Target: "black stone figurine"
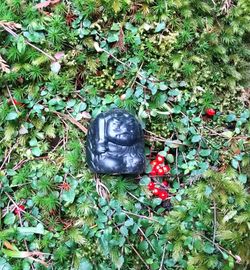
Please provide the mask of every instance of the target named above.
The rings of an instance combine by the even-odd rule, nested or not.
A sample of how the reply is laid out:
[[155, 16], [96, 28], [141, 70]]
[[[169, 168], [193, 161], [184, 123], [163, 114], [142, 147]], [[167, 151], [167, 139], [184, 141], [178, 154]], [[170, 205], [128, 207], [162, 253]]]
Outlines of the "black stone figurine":
[[144, 138], [141, 126], [134, 116], [124, 110], [118, 109], [113, 109], [107, 112], [99, 114], [90, 125], [87, 137], [87, 145], [86, 150], [87, 162], [91, 170], [96, 173], [113, 174], [139, 174], [143, 172], [145, 168], [144, 143]]

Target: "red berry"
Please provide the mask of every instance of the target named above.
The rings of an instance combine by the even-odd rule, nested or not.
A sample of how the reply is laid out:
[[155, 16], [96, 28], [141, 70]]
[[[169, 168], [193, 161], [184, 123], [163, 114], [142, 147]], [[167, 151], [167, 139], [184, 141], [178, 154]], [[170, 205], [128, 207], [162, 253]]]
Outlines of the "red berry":
[[25, 207], [24, 205], [17, 205], [19, 206], [15, 208], [14, 213], [19, 216], [21, 215], [23, 209], [24, 211]]
[[148, 185], [148, 189], [150, 190], [154, 190], [155, 186], [155, 183], [154, 182], [150, 182]]
[[152, 176], [158, 175], [157, 174], [157, 172], [155, 166], [154, 166], [151, 171], [150, 174]]
[[164, 161], [164, 157], [160, 155], [157, 155], [156, 157], [156, 161], [158, 164], [162, 164]]
[[163, 166], [163, 169], [165, 174], [169, 172], [170, 171], [170, 167], [168, 165], [164, 165], [166, 166]]
[[206, 109], [206, 115], [209, 116], [214, 116], [216, 113], [214, 109], [210, 108]]
[[164, 200], [168, 198], [168, 193], [166, 191], [162, 190], [160, 190], [157, 196], [161, 199]]
[[162, 166], [158, 164], [159, 165], [157, 165], [154, 167], [156, 172], [158, 172], [158, 170], [162, 168]]
[[165, 174], [165, 173], [163, 168], [159, 168], [157, 171], [159, 176], [161, 176]]
[[162, 183], [163, 186], [168, 187], [168, 185], [169, 185], [167, 181], [164, 180]]
[[158, 164], [156, 160], [154, 160], [150, 162], [151, 166], [153, 167], [157, 165]]
[[156, 195], [158, 195], [160, 191], [160, 189], [158, 188], [154, 188], [153, 190], [153, 194]]

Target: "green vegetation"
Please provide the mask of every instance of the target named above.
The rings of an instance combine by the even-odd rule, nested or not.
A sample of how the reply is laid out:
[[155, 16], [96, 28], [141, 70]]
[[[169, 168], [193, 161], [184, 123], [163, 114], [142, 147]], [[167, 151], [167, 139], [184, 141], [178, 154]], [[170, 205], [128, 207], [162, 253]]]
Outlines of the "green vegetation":
[[[126, 0], [73, 0], [69, 1], [51, 0], [45, 1], [1, 0], [0, 8], [0, 269], [8, 270], [49, 269], [103, 270], [122, 269], [126, 270], [219, 269], [248, 269], [250, 264], [250, 252], [248, 248], [250, 237], [250, 204], [248, 187], [250, 171], [249, 48], [250, 4], [248, 0], [229, 1], [181, 0], [136, 1]], [[91, 118], [113, 107], [123, 108], [136, 115], [145, 130], [147, 165], [146, 173], [137, 177], [123, 176], [93, 175], [86, 166], [85, 153], [86, 132]], [[151, 177], [149, 163], [159, 151], [165, 158], [172, 171], [167, 175], [169, 198], [162, 200], [154, 196], [148, 188], [150, 182], [161, 183], [162, 177]], [[207, 116], [205, 110], [212, 107], [216, 112], [215, 116]]]

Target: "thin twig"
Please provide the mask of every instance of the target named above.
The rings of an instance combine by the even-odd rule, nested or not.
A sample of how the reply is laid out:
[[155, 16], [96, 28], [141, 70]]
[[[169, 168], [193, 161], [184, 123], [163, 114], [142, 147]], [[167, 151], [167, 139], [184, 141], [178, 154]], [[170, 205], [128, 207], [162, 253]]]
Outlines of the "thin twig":
[[126, 214], [138, 217], [138, 218], [147, 219], [153, 222], [155, 222], [160, 223], [160, 222], [156, 220], [149, 217], [143, 215], [135, 214], [135, 213], [123, 210], [121, 211], [124, 212]]
[[57, 114], [59, 116], [63, 117], [63, 118], [68, 120], [73, 124], [75, 125], [80, 129], [86, 134], [87, 134], [88, 129], [85, 127], [74, 118], [70, 116], [56, 111], [52, 111], [52, 113]]
[[110, 191], [109, 190], [106, 186], [106, 185], [103, 184], [97, 174], [95, 174], [96, 188], [96, 190], [99, 196], [108, 200], [109, 200], [110, 195]]
[[150, 246], [155, 253], [155, 250], [153, 246], [143, 231], [139, 226], [138, 228], [139, 230], [142, 234]]
[[[50, 60], [55, 61], [57, 60], [52, 56], [42, 50], [28, 41], [26, 39], [24, 42], [35, 49], [43, 54], [49, 58]], [[5, 25], [1, 24], [2, 27], [10, 34], [14, 37], [17, 38], [19, 37], [19, 35], [15, 33], [15, 32]]]
[[145, 265], [147, 269], [151, 269], [150, 268], [141, 256], [139, 252], [136, 250], [132, 244], [129, 244], [130, 246], [134, 251], [140, 259], [144, 264]]
[[[226, 253], [232, 257], [237, 261], [239, 261], [239, 257], [238, 255], [234, 255], [230, 252], [232, 251], [229, 251], [224, 248], [217, 243], [214, 243], [214, 246], [221, 252], [222, 252], [221, 250], [225, 251]], [[204, 238], [211, 243], [213, 243], [213, 241], [204, 235], [200, 233], [196, 233], [199, 235]]]
[[217, 216], [216, 207], [216, 203], [214, 199], [213, 201], [213, 214], [214, 212], [213, 219], [213, 245], [215, 245], [216, 236], [217, 222]]
[[11, 147], [8, 152], [7, 155], [6, 155], [4, 160], [1, 166], [0, 167], [0, 171], [1, 171], [6, 163], [6, 161], [7, 163], [9, 158], [11, 154], [11, 153], [14, 149], [15, 145]]
[[13, 98], [10, 91], [9, 87], [6, 85], [6, 88], [10, 97], [12, 103], [17, 113], [19, 114], [19, 112], [16, 106]]
[[165, 256], [166, 244], [164, 246], [163, 253], [161, 261], [161, 264], [159, 270], [162, 270], [163, 268], [164, 258]]

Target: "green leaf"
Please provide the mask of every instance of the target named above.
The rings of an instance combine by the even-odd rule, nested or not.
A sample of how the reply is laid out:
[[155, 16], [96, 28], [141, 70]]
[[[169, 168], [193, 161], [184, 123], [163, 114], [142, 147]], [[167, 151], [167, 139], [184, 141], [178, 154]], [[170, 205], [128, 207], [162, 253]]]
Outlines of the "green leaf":
[[82, 258], [78, 269], [79, 270], [93, 270], [93, 267], [91, 263], [90, 263], [88, 259], [83, 258], [83, 260]]
[[18, 112], [13, 111], [9, 113], [8, 113], [5, 119], [8, 121], [10, 120], [14, 120], [18, 118], [20, 116], [16, 113]]
[[229, 221], [231, 219], [237, 214], [237, 210], [231, 210], [233, 211], [229, 211], [223, 218], [222, 222], [225, 223]]
[[199, 153], [202, 157], [206, 157], [210, 155], [211, 154], [211, 150], [209, 149], [202, 149]]
[[214, 252], [214, 248], [213, 245], [212, 245], [209, 243], [207, 241], [203, 247], [203, 251], [208, 254], [212, 254]]
[[23, 53], [24, 52], [26, 47], [25, 38], [23, 36], [19, 36], [17, 42], [17, 48], [20, 53]]
[[116, 266], [118, 270], [121, 269], [124, 263], [124, 257], [123, 256], [119, 256], [119, 258], [114, 260], [115, 266]]
[[180, 95], [180, 91], [178, 89], [175, 89], [168, 91], [168, 95], [171, 96], [176, 96]]
[[239, 161], [235, 159], [234, 158], [231, 162], [231, 163], [233, 167], [233, 168], [238, 169], [239, 165]]
[[38, 142], [36, 138], [32, 138], [29, 142], [29, 144], [32, 148], [33, 147], [38, 145]]
[[239, 177], [239, 181], [244, 184], [247, 182], [247, 175], [243, 174], [240, 174]]
[[15, 215], [12, 213], [7, 213], [4, 219], [4, 224], [9, 225], [10, 225], [14, 224], [15, 220]]
[[157, 153], [160, 154], [158, 155], [165, 157], [167, 156], [167, 152], [165, 151], [161, 151]]
[[35, 227], [18, 227], [17, 230], [20, 234], [39, 234], [43, 235], [45, 232], [43, 225], [40, 223]]
[[166, 159], [169, 163], [174, 163], [174, 156], [171, 154], [167, 154]]
[[12, 250], [2, 249], [2, 252], [7, 256], [13, 258], [26, 258], [30, 256], [30, 252], [24, 251], [20, 251]]
[[194, 143], [198, 142], [202, 139], [201, 135], [195, 135], [193, 136], [191, 141]]
[[148, 249], [148, 244], [146, 240], [142, 241], [139, 245], [140, 246], [138, 246], [140, 251], [144, 251]]
[[224, 131], [221, 135], [225, 137], [226, 138], [231, 139], [232, 138], [234, 133], [232, 131], [226, 130], [228, 131]]
[[131, 218], [130, 218], [123, 224], [127, 227], [132, 226], [134, 224], [134, 220]]
[[119, 39], [119, 32], [116, 33], [112, 32], [113, 33], [109, 33], [107, 40], [108, 42], [112, 43], [113, 42], [117, 42]]
[[117, 13], [121, 10], [122, 6], [122, 2], [119, 0], [114, 0], [112, 6], [113, 9], [115, 13]]
[[155, 33], [157, 33], [163, 30], [164, 28], [165, 30], [166, 24], [165, 22], [161, 22], [157, 24], [155, 31]]
[[209, 196], [212, 192], [213, 191], [211, 187], [210, 186], [206, 186], [205, 193], [206, 197], [210, 197]]
[[53, 62], [50, 66], [51, 70], [54, 74], [58, 74], [61, 68], [61, 66], [59, 62]]
[[160, 90], [165, 91], [167, 88], [168, 90], [168, 86], [163, 82], [160, 82], [159, 87]]
[[33, 155], [37, 157], [41, 156], [42, 152], [40, 148], [38, 147], [34, 147], [34, 149], [33, 147], [31, 151]]
[[234, 114], [229, 114], [226, 118], [226, 122], [232, 122], [236, 120], [236, 115]]
[[121, 234], [126, 237], [128, 236], [128, 230], [126, 226], [121, 226], [120, 229]]
[[149, 184], [151, 180], [148, 176], [144, 175], [140, 180], [139, 184], [140, 182], [140, 185], [148, 185]]
[[67, 191], [63, 191], [62, 194], [61, 198], [66, 202], [66, 206], [67, 205], [74, 202], [75, 197], [76, 193], [75, 195], [75, 190], [73, 189], [71, 189]]
[[12, 270], [13, 269], [9, 263], [3, 258], [0, 258], [0, 266], [1, 266], [0, 270]]

